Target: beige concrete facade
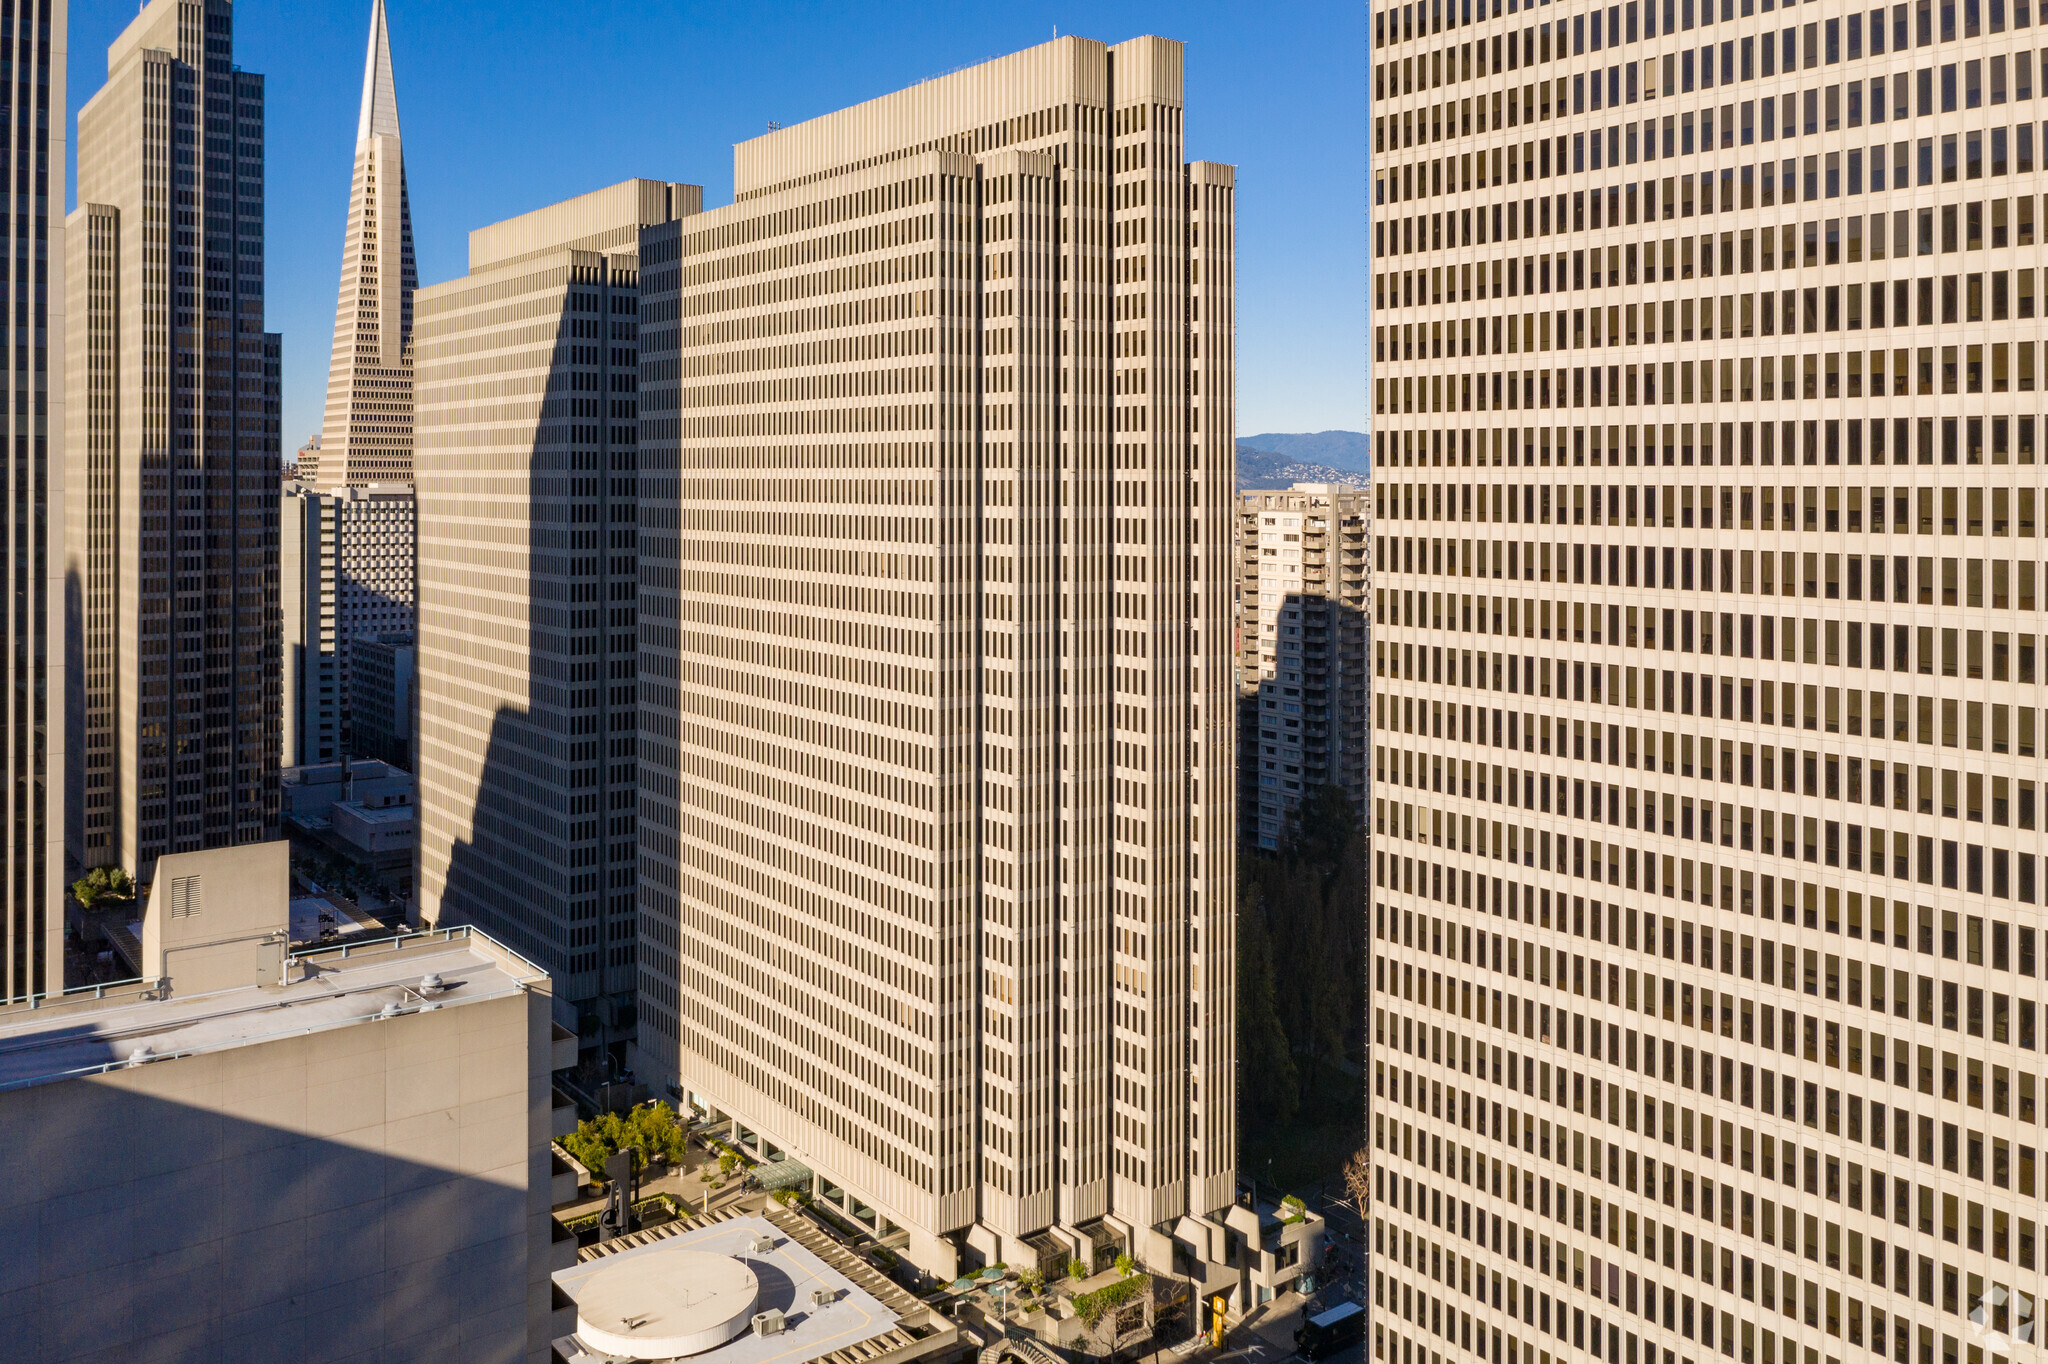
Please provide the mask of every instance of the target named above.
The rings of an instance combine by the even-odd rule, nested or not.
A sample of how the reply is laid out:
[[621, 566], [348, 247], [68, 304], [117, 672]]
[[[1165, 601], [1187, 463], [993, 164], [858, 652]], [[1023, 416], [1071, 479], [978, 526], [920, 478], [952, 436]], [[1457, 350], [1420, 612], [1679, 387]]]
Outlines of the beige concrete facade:
[[[78, 796], [67, 788], [67, 716], [79, 661], [65, 638], [67, 581], [62, 541], [66, 520], [64, 352], [65, 348], [66, 132], [63, 120], [41, 116], [38, 99], [15, 99], [0, 122], [11, 143], [15, 192], [23, 198], [4, 254], [18, 289], [17, 309], [0, 318], [0, 341], [20, 357], [0, 418], [0, 440], [6, 453], [6, 630], [0, 642], [0, 667], [16, 700], [0, 733], [0, 757], [9, 776], [0, 791], [0, 815], [12, 831], [0, 859], [0, 1001], [63, 989], [64, 845], [67, 805]], [[67, 108], [68, 7], [60, 1], [44, 9], [17, 13], [17, 78], [47, 93], [51, 108]]]
[[84, 868], [116, 862], [146, 881], [159, 854], [263, 840], [276, 836], [281, 674], [279, 582], [279, 337], [263, 332], [263, 77], [231, 67], [233, 9], [228, 0], [152, 0], [109, 49], [107, 84], [79, 111], [79, 208], [70, 218], [69, 309], [80, 324], [68, 332], [66, 383], [85, 419], [69, 428], [67, 484], [81, 491], [69, 504], [65, 549], [69, 597], [68, 648], [81, 663], [68, 743], [78, 786], [69, 824], [70, 855]]
[[[0, 1121], [15, 1145], [17, 1168], [0, 1192], [0, 1335], [11, 1359], [88, 1364], [106, 1361], [463, 1361], [467, 1364], [546, 1364], [551, 1359], [550, 1010], [548, 979], [532, 964], [470, 929], [293, 955], [280, 981], [278, 944], [265, 980], [197, 993], [189, 952], [169, 957], [170, 985], [112, 987], [0, 1010]], [[247, 888], [209, 878], [200, 925]], [[234, 849], [166, 859], [218, 869], [263, 849]], [[281, 843], [268, 881], [282, 923], [285, 870]]]
[[1365, 815], [1367, 793], [1368, 615], [1370, 491], [1335, 485], [1297, 484], [1290, 490], [1240, 492], [1235, 536], [1241, 577], [1237, 587], [1237, 681], [1240, 699], [1239, 819], [1246, 846], [1277, 848], [1285, 837], [1290, 813], [1321, 786], [1338, 785]]
[[1973, 3], [1864, 6], [1382, 6], [1374, 16], [1376, 475], [1373, 1115], [1376, 1359], [1554, 1359], [2006, 1361], [2038, 1352], [2041, 1050], [2041, 360], [2041, 37], [2030, 9]]
[[399, 120], [384, 2], [373, 0], [348, 218], [345, 231], [323, 438], [311, 454], [301, 451], [300, 479], [322, 491], [367, 484], [409, 483], [412, 477], [413, 403], [412, 308], [417, 281]]
[[417, 300], [419, 621], [417, 750], [420, 782], [419, 905], [427, 923], [476, 922], [550, 968], [565, 1023], [578, 1026], [587, 1048], [623, 1044], [633, 1033], [635, 910], [638, 246], [643, 229], [698, 209], [698, 188], [637, 179], [472, 234], [469, 274], [421, 291]]
[[1184, 158], [1181, 45], [1147, 37], [1112, 47], [1069, 37], [756, 139], [735, 148], [735, 201], [643, 240], [642, 850], [640, 1073], [763, 1134], [908, 1233], [912, 1261], [943, 1275], [974, 1259], [1060, 1264], [1103, 1228], [1162, 1265], [1172, 1232], [1208, 1250], [1208, 1215], [1234, 1197], [1231, 517], [1234, 357], [1233, 172]]

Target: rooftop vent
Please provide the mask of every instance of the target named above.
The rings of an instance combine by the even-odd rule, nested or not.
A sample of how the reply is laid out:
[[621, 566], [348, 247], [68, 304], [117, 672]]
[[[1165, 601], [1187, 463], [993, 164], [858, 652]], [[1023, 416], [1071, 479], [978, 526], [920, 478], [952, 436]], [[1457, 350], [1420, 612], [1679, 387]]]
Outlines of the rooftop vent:
[[430, 972], [423, 977], [418, 987], [421, 993], [429, 995], [439, 992], [445, 988], [443, 980], [438, 972]]

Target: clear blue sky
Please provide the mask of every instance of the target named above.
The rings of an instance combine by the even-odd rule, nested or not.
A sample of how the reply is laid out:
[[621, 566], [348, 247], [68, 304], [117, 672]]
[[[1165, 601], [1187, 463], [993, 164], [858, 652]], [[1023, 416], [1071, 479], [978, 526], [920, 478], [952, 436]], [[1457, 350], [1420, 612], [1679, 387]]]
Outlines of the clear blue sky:
[[[490, 4], [387, 0], [421, 283], [432, 284], [463, 273], [469, 229], [636, 175], [704, 184], [707, 207], [731, 200], [731, 145], [776, 121], [788, 125], [1067, 32], [1112, 42], [1151, 32], [1188, 43], [1188, 154], [1238, 166], [1239, 433], [1367, 428], [1366, 7], [1354, 1], [1304, 3], [919, 3], [724, 5], [656, 0], [512, 0]], [[320, 425], [367, 27], [369, 0], [245, 0], [237, 6], [236, 61], [268, 77], [268, 326], [284, 334], [284, 450], [291, 451]], [[73, 112], [104, 81], [104, 49], [137, 10], [132, 0], [72, 0], [70, 90]]]

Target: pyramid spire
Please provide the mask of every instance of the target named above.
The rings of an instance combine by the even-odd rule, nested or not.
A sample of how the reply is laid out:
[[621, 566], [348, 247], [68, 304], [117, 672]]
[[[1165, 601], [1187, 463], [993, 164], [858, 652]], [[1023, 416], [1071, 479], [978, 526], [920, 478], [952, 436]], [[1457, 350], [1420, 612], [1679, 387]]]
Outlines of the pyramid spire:
[[346, 223], [326, 413], [321, 446], [310, 470], [302, 457], [301, 477], [321, 491], [364, 484], [410, 482], [412, 474], [412, 365], [410, 339], [416, 271], [384, 0], [372, 0], [371, 23], [348, 218]]
[[400, 137], [400, 128], [391, 61], [384, 0], [373, 0], [372, 13], [358, 131], [359, 144], [373, 136]]

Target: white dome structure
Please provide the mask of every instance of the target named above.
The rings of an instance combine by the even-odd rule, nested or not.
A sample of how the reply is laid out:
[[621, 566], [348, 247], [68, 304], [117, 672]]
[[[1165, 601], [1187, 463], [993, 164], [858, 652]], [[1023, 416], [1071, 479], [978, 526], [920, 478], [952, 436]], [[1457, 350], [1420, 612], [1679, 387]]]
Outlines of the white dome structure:
[[621, 1257], [590, 1275], [576, 1290], [577, 1336], [586, 1347], [630, 1359], [672, 1359], [704, 1353], [748, 1331], [759, 1295], [759, 1283], [752, 1269], [732, 1256], [676, 1247], [648, 1255]]

